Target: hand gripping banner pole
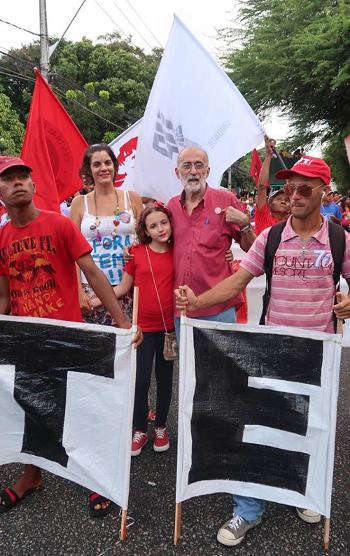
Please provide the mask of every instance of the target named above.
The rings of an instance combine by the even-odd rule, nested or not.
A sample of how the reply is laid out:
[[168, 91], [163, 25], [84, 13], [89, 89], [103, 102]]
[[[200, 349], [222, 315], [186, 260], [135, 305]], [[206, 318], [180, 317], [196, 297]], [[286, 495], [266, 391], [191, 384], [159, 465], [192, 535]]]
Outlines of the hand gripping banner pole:
[[[138, 287], [134, 287], [133, 300], [133, 320], [132, 322], [133, 326], [137, 328], [138, 306], [139, 289]], [[120, 540], [122, 541], [126, 539], [127, 521], [127, 509], [123, 510], [122, 509], [121, 521], [120, 536]]]

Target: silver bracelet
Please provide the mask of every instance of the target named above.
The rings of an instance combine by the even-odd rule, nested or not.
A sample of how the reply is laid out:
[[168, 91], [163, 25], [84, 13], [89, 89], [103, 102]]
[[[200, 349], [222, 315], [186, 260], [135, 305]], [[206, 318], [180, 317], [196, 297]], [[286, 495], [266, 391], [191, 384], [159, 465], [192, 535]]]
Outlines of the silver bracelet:
[[249, 222], [246, 226], [241, 229], [240, 228], [240, 232], [244, 234], [248, 233], [251, 229], [251, 226]]

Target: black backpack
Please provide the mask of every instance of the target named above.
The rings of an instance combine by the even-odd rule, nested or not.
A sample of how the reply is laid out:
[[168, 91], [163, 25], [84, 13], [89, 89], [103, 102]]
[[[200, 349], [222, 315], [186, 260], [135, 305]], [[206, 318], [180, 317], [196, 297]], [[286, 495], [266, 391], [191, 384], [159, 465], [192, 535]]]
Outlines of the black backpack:
[[[286, 225], [287, 221], [285, 220], [273, 226], [272, 227], [268, 235], [265, 252], [265, 262], [266, 288], [263, 297], [263, 309], [259, 324], [264, 326], [265, 322], [265, 318], [270, 300], [271, 290], [272, 269], [274, 257], [280, 243], [282, 233]], [[339, 291], [339, 284], [341, 267], [344, 256], [345, 248], [345, 230], [339, 225], [329, 221], [329, 237], [334, 267], [333, 276], [335, 286]], [[335, 330], [336, 330], [336, 317], [334, 313], [333, 317]]]

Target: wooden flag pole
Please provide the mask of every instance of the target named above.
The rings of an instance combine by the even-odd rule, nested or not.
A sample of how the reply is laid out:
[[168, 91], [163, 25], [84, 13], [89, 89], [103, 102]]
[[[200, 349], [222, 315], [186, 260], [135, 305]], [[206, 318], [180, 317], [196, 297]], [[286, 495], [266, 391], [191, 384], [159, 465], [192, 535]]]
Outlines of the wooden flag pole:
[[325, 550], [327, 550], [329, 549], [329, 545], [330, 527], [330, 518], [325, 518], [324, 527], [324, 546]]
[[[138, 287], [134, 287], [133, 298], [133, 318], [132, 322], [133, 326], [137, 326], [138, 310], [138, 305], [139, 289]], [[120, 539], [122, 541], [126, 539], [127, 523], [127, 517], [128, 513], [126, 508], [125, 510], [122, 510], [121, 520]]]
[[181, 501], [180, 503], [176, 503], [175, 512], [175, 520], [174, 541], [174, 545], [177, 546], [181, 543], [179, 541], [181, 534]]
[[138, 305], [139, 291], [139, 287], [134, 287], [133, 294], [133, 319], [132, 324], [135, 326], [137, 326], [138, 316]]
[[120, 536], [120, 540], [123, 541], [126, 539], [127, 523], [127, 510], [122, 510], [121, 523]]
[[[182, 508], [181, 506], [181, 502], [177, 503], [176, 502], [175, 513], [175, 518], [174, 539], [174, 545], [177, 546], [181, 543], [180, 542], [179, 540], [181, 535], [181, 512]], [[181, 316], [186, 316], [186, 309], [182, 309], [181, 312]]]
[[[330, 518], [325, 517], [324, 528], [324, 546], [325, 550], [328, 550], [329, 548], [330, 527]], [[343, 331], [343, 320], [341, 319], [337, 319], [337, 325], [336, 334], [342, 335]]]

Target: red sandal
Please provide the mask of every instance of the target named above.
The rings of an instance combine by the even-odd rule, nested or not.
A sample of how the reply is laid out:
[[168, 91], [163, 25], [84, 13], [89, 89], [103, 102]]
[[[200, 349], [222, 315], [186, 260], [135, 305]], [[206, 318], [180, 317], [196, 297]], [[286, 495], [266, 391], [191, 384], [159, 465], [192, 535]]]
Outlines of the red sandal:
[[21, 497], [11, 488], [6, 488], [0, 492], [0, 497], [5, 504], [0, 503], [0, 513], [4, 513], [11, 510], [27, 497], [40, 489], [41, 485], [40, 486], [28, 489]]
[[[96, 493], [91, 493], [89, 497], [89, 506], [90, 516], [93, 518], [99, 517], [103, 517], [109, 513], [113, 508], [115, 504], [107, 498], [103, 496]], [[106, 501], [110, 502], [108, 506], [106, 508], [102, 508], [102, 503]], [[101, 508], [98, 510], [95, 509], [96, 504], [97, 505], [100, 504]]]

